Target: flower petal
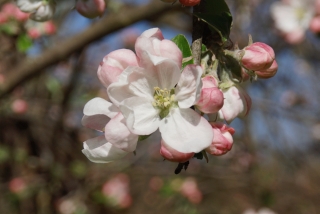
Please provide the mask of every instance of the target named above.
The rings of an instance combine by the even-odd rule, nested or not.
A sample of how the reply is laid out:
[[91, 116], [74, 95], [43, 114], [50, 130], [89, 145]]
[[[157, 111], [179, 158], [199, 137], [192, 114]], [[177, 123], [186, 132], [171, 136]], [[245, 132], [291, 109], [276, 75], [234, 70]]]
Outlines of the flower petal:
[[202, 85], [201, 76], [203, 71], [201, 67], [200, 66], [192, 65], [187, 65], [183, 71], [180, 79], [175, 90], [176, 97], [174, 98], [178, 101], [179, 107], [184, 108], [188, 108], [195, 104], [200, 98], [201, 91]]
[[158, 129], [160, 121], [159, 115], [159, 111], [153, 107], [152, 102], [148, 99], [140, 97], [133, 97], [123, 101], [119, 107], [123, 115], [126, 119], [126, 123], [129, 130], [133, 133], [139, 135], [148, 135], [154, 132]]
[[156, 56], [153, 55], [145, 51], [141, 54], [143, 64], [142, 66], [147, 69], [146, 75], [150, 76], [151, 79], [155, 79], [159, 82], [153, 86], [157, 86], [163, 89], [172, 89], [178, 82], [180, 78], [181, 74], [179, 66], [172, 60], [167, 58]]
[[148, 38], [153, 37], [160, 39], [158, 40], [163, 40], [164, 38], [162, 33], [160, 29], [158, 28], [153, 28], [149, 29], [143, 32], [143, 33], [140, 35]]
[[105, 136], [107, 141], [114, 145], [114, 146], [127, 152], [131, 152], [135, 151], [137, 143], [139, 136], [131, 133], [125, 124], [125, 120], [122, 114], [120, 113], [116, 116], [106, 125], [105, 130]]
[[94, 129], [99, 131], [103, 131], [103, 130], [108, 122], [110, 121], [110, 118], [105, 115], [94, 115], [90, 116], [83, 116], [82, 121], [81, 120], [82, 125], [88, 128]]
[[130, 50], [126, 49], [120, 49], [114, 51], [110, 53], [104, 57], [102, 62], [101, 62], [97, 72], [98, 76], [99, 79], [104, 86], [107, 87], [112, 83], [118, 81], [119, 77], [120, 74], [129, 66], [138, 66], [138, 63], [137, 58], [134, 52]]
[[118, 107], [122, 101], [128, 98], [136, 96], [143, 97], [150, 99], [153, 99], [154, 87], [156, 84], [155, 80], [147, 75], [145, 70], [139, 67], [130, 67], [126, 69], [120, 77], [118, 82], [116, 82], [110, 85], [107, 90], [110, 100]]
[[88, 101], [84, 107], [83, 114], [87, 116], [100, 115], [105, 115], [109, 117], [110, 118], [112, 118], [118, 114], [119, 110], [116, 106], [109, 102], [101, 98], [97, 98], [94, 98], [89, 101]]
[[84, 149], [82, 151], [85, 156], [91, 161], [97, 163], [108, 163], [122, 158], [129, 153], [117, 148], [108, 142], [106, 140], [104, 136], [100, 136], [95, 138], [87, 140], [83, 144]]
[[184, 153], [188, 153], [193, 152], [197, 153], [208, 147], [211, 143], [213, 138], [213, 133], [212, 128], [208, 121], [190, 108], [186, 109], [172, 108], [168, 116], [161, 120], [159, 129], [161, 133], [163, 139], [169, 146], [178, 151]]

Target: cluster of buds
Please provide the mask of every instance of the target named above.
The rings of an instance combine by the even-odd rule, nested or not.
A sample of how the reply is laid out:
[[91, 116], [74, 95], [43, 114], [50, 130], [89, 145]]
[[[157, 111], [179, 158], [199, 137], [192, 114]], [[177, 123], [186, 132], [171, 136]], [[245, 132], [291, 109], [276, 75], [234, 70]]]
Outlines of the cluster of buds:
[[56, 31], [56, 27], [54, 23], [50, 20], [45, 22], [36, 22], [29, 19], [30, 14], [23, 12], [14, 4], [7, 3], [2, 6], [0, 13], [0, 24], [3, 26], [0, 30], [5, 32], [6, 34], [15, 36], [19, 35], [23, 35], [27, 34], [31, 39], [36, 39], [41, 36], [54, 34]]
[[227, 125], [237, 117], [244, 117], [250, 112], [251, 100], [249, 96], [240, 86], [240, 81], [233, 78], [233, 71], [226, 67], [229, 59], [233, 60], [252, 79], [257, 77], [268, 78], [274, 75], [277, 67], [272, 48], [262, 43], [254, 43], [241, 50], [221, 52], [220, 58], [214, 59], [204, 54], [200, 65], [189, 64], [183, 67], [182, 53], [176, 44], [169, 40], [164, 39], [162, 32], [157, 27], [146, 31], [137, 38], [135, 45], [136, 54], [132, 50], [122, 49], [114, 51], [105, 56], [98, 69], [98, 77], [107, 90], [108, 101], [98, 97], [91, 100], [84, 106], [84, 115], [82, 122], [84, 126], [102, 131], [104, 135], [85, 141], [83, 152], [92, 162], [105, 163], [119, 159], [136, 150], [137, 142], [146, 138], [159, 129], [161, 134], [160, 147], [160, 155], [167, 160], [180, 163], [175, 173], [179, 173], [179, 167], [187, 167], [188, 161], [192, 158], [207, 158], [207, 153], [217, 156], [226, 154], [232, 147], [235, 130]]
[[316, 34], [320, 34], [320, 0], [308, 0], [304, 1], [296, 0], [282, 0], [274, 2], [271, 6], [271, 14], [275, 22], [275, 26], [282, 36], [288, 43], [293, 44], [297, 44], [303, 41], [305, 37], [306, 31], [309, 29]]
[[[35, 21], [40, 21], [38, 22], [46, 21], [52, 18], [55, 12], [56, 6], [56, 1], [54, 0], [15, 0], [17, 5], [23, 13], [24, 12], [30, 14], [29, 18]], [[82, 15], [88, 18], [93, 18], [102, 16], [106, 7], [106, 3], [105, 0], [77, 0], [75, 7], [78, 12]], [[1, 16], [0, 19], [1, 21]]]

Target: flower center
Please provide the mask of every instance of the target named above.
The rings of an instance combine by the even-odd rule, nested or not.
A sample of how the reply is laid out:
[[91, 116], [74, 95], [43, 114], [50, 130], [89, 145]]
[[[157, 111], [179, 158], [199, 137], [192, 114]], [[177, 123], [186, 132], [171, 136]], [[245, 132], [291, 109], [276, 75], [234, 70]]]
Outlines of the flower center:
[[154, 100], [152, 103], [152, 105], [156, 108], [160, 110], [160, 117], [161, 119], [167, 116], [169, 113], [170, 108], [175, 105], [176, 101], [175, 100], [174, 89], [169, 90], [165, 88], [166, 89], [161, 89], [158, 87], [154, 87], [155, 92], [154, 93]]

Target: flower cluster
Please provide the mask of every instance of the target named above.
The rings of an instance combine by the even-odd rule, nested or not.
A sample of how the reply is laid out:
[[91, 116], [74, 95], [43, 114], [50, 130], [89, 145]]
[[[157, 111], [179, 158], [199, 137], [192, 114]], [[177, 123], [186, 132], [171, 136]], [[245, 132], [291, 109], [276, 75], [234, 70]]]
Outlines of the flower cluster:
[[[41, 21], [46, 21], [52, 18], [55, 12], [56, 6], [56, 1], [54, 0], [14, 0], [16, 1], [16, 5], [19, 7], [22, 12], [28, 13], [30, 14], [29, 18], [33, 20], [43, 22]], [[105, 0], [78, 0], [76, 3], [75, 7], [78, 12], [82, 15], [88, 18], [94, 18], [100, 16], [102, 16], [106, 7], [106, 5]]]
[[293, 44], [297, 44], [304, 40], [306, 30], [309, 29], [316, 34], [320, 33], [320, 0], [308, 0], [304, 1], [296, 0], [284, 0], [273, 3], [271, 7], [271, 14], [275, 22], [275, 26], [280, 32], [283, 37], [288, 43]]
[[[82, 122], [84, 126], [104, 132], [104, 135], [88, 140], [84, 143], [83, 153], [93, 162], [105, 163], [122, 158], [128, 153], [135, 151], [139, 140], [159, 130], [161, 134], [161, 145], [160, 154], [169, 161], [184, 163], [198, 154], [222, 155], [228, 152], [232, 147], [235, 130], [222, 122], [225, 121], [229, 123], [234, 119], [248, 114], [251, 104], [251, 100], [244, 90], [231, 78], [227, 78], [228, 73], [223, 74], [224, 78], [218, 78], [217, 67], [209, 66], [205, 59], [201, 66], [190, 64], [182, 67], [182, 52], [174, 42], [164, 39], [161, 31], [157, 27], [146, 31], [137, 38], [135, 45], [135, 53], [130, 50], [122, 49], [114, 51], [105, 56], [98, 69], [98, 76], [101, 82], [107, 89], [109, 101], [99, 98], [94, 98], [87, 103], [84, 108], [84, 115]], [[252, 76], [256, 76], [255, 72], [269, 73], [265, 70], [271, 69], [275, 61], [272, 49], [261, 43], [255, 43], [242, 50], [234, 50], [233, 55], [241, 55], [237, 63]], [[255, 51], [260, 54], [252, 60]]]
[[25, 36], [29, 37], [28, 40], [32, 39], [36, 39], [41, 36], [54, 34], [56, 31], [56, 27], [54, 23], [50, 20], [45, 22], [36, 22], [28, 19], [30, 15], [28, 13], [22, 12], [15, 4], [9, 3], [5, 3], [2, 7], [0, 11], [0, 22], [1, 26], [0, 31], [2, 31], [9, 35], [18, 36], [22, 37]]

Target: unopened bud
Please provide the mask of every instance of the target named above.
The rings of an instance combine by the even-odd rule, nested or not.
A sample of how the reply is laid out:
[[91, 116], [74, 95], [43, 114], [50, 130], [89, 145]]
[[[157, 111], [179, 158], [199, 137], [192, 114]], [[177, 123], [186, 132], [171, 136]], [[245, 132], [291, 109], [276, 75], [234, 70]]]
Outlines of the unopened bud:
[[267, 70], [255, 71], [255, 72], [259, 78], [261, 78], [265, 79], [273, 77], [277, 72], [278, 68], [278, 65], [275, 59], [273, 63], [270, 67], [271, 68], [265, 69]]
[[194, 155], [194, 153], [183, 153], [176, 150], [167, 145], [162, 139], [161, 141], [161, 145], [160, 154], [166, 159], [173, 162], [178, 162], [183, 163], [187, 161], [193, 157]]
[[200, 3], [201, 0], [179, 0], [180, 3], [184, 6], [194, 6]]

